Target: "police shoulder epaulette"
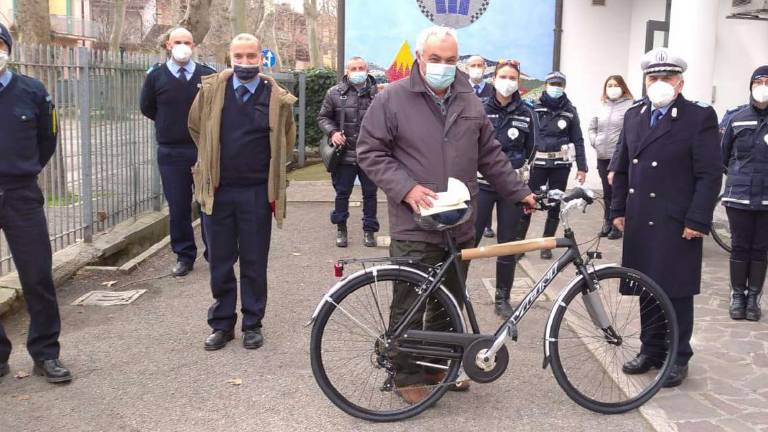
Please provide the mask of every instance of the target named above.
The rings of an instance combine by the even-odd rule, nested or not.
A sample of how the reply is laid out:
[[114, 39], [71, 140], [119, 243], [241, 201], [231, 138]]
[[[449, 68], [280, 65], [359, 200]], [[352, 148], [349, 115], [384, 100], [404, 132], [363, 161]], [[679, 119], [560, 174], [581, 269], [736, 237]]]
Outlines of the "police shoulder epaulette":
[[210, 65], [206, 63], [198, 63], [202, 68], [207, 69], [212, 72], [215, 73], [216, 73], [216, 69]]
[[163, 65], [163, 63], [155, 63], [155, 64], [151, 66], [147, 69], [146, 74], [148, 74], [157, 69]]
[[646, 99], [644, 98], [636, 100], [635, 100], [629, 109], [630, 109], [641, 106], [646, 102]]
[[535, 103], [532, 100], [528, 99], [522, 99], [523, 104], [529, 107], [529, 108], [533, 108], [535, 107]]
[[704, 102], [700, 101], [695, 101], [694, 103], [700, 107], [705, 108], [709, 108], [710, 106], [710, 105]]

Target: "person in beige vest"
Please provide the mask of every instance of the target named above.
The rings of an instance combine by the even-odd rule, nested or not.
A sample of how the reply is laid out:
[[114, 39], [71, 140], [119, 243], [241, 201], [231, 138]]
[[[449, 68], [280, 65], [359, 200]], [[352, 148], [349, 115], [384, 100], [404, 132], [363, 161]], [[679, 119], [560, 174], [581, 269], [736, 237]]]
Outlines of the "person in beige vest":
[[270, 77], [259, 73], [259, 67], [262, 63], [261, 44], [255, 36], [241, 33], [233, 39], [229, 51], [234, 67], [203, 78], [201, 88], [192, 106], [189, 117], [189, 131], [198, 148], [198, 159], [192, 170], [195, 188], [194, 197], [201, 205], [208, 246], [212, 292], [215, 302], [208, 310], [208, 322], [213, 331], [203, 344], [206, 350], [222, 349], [233, 338], [236, 321], [237, 281], [234, 271], [235, 261], [240, 261], [243, 346], [249, 350], [263, 346], [261, 329], [267, 301], [267, 266], [273, 216], [279, 228], [285, 215], [286, 165], [289, 152], [294, 147], [296, 134], [292, 111], [296, 98]]

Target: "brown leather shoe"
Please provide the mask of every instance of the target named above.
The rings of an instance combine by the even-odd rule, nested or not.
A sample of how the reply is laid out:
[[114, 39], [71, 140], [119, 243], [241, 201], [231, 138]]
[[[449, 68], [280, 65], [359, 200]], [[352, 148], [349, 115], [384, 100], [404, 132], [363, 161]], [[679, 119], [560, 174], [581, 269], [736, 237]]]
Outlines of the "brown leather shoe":
[[428, 388], [423, 385], [414, 385], [412, 386], [396, 387], [395, 393], [399, 396], [404, 400], [410, 404], [416, 404], [424, 400], [428, 396], [430, 392], [429, 388]]
[[[425, 373], [425, 381], [430, 385], [437, 385], [443, 382], [446, 376], [446, 372], [442, 371], [439, 371], [434, 373]], [[454, 391], [461, 392], [468, 391], [471, 385], [471, 380], [467, 379], [463, 380], [459, 380], [454, 384], [449, 387], [449, 391]]]

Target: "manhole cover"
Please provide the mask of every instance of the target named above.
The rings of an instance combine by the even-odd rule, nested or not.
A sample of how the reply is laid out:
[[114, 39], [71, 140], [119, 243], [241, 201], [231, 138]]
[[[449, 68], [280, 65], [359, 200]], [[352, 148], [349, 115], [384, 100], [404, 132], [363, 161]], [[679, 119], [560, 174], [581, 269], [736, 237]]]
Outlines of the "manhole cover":
[[109, 291], [92, 291], [82, 296], [72, 303], [72, 305], [95, 306], [113, 306], [130, 304], [133, 302], [147, 291], [145, 288], [140, 290], [135, 290], [115, 292]]

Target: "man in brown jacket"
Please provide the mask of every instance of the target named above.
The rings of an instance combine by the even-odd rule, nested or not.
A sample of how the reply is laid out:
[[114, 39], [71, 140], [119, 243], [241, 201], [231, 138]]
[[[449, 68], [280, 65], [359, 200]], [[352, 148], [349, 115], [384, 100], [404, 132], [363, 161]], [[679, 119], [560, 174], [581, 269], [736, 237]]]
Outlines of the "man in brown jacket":
[[[536, 204], [530, 190], [517, 176], [508, 158], [504, 156], [480, 100], [475, 96], [466, 76], [455, 71], [458, 58], [458, 44], [455, 31], [444, 27], [433, 27], [422, 32], [417, 43], [416, 58], [410, 77], [392, 84], [374, 100], [363, 121], [357, 145], [357, 156], [361, 168], [387, 194], [391, 239], [390, 254], [394, 257], [416, 257], [426, 264], [436, 264], [444, 259], [446, 252], [441, 233], [421, 230], [413, 219], [413, 213], [432, 206], [431, 198], [437, 198], [436, 191], [446, 191], [449, 176], [466, 183], [474, 203], [479, 190], [476, 178], [478, 170], [503, 197], [532, 207]], [[398, 370], [395, 379], [399, 394], [407, 401], [413, 403], [423, 399], [431, 390], [423, 386], [435, 381], [435, 371], [426, 371], [400, 354], [394, 361]], [[390, 324], [398, 323], [417, 293], [410, 287], [395, 286]], [[474, 218], [451, 231], [459, 247], [472, 247], [474, 243]], [[446, 285], [460, 305], [464, 297], [456, 272], [452, 271], [447, 276]]]
[[260, 41], [251, 34], [239, 34], [229, 45], [233, 68], [203, 78], [201, 88], [190, 110], [189, 121], [190, 133], [198, 148], [198, 160], [192, 170], [195, 187], [195, 199], [201, 204], [208, 245], [212, 292], [215, 300], [208, 313], [208, 322], [214, 332], [205, 341], [205, 350], [218, 350], [233, 339], [236, 321], [237, 281], [234, 272], [235, 261], [240, 260], [243, 345], [248, 349], [258, 349], [263, 343], [261, 329], [267, 298], [267, 266], [273, 214], [279, 228], [285, 214], [286, 165], [287, 155], [296, 142], [292, 108], [296, 98], [277, 84], [272, 78], [258, 73], [262, 60]]

